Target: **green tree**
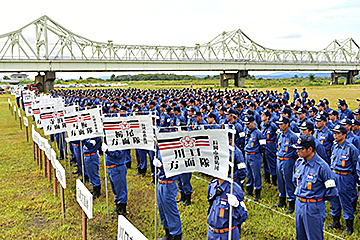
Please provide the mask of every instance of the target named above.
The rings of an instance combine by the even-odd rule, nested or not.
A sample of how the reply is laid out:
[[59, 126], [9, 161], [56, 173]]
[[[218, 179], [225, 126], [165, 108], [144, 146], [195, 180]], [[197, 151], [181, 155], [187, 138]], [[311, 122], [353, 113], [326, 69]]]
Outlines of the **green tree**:
[[296, 75], [295, 73], [294, 78], [297, 79], [298, 77], [297, 73]]
[[315, 79], [315, 74], [309, 74], [309, 77], [308, 77], [310, 81], [314, 81]]
[[5, 75], [3, 78], [5, 80], [10, 80], [10, 77], [9, 77]]

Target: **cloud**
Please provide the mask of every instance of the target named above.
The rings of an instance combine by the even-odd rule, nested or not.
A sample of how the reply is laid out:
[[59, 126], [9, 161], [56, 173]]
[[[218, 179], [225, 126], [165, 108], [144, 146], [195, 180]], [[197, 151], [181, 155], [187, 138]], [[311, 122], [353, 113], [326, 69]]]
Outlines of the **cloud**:
[[302, 36], [302, 34], [298, 33], [288, 33], [290, 34], [283, 35], [278, 38], [301, 38]]

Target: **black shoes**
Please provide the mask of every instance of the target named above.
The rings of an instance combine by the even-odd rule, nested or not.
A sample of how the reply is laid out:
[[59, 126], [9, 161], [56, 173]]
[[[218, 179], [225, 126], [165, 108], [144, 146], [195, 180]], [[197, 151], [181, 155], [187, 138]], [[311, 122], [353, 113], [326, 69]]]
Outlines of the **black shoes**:
[[288, 214], [290, 214], [294, 212], [295, 210], [295, 201], [289, 201], [289, 207], [287, 211], [285, 212]]
[[94, 200], [101, 196], [101, 185], [99, 186], [93, 187], [93, 192], [94, 196], [93, 194], [93, 200]]
[[255, 201], [259, 201], [260, 200], [261, 190], [262, 189], [255, 189], [255, 196], [253, 200]]
[[180, 192], [181, 196], [180, 199], [176, 200], [177, 203], [184, 202], [185, 200], [185, 196], [186, 196], [184, 192]]
[[185, 195], [185, 200], [183, 204], [183, 206], [187, 206], [191, 205], [191, 194], [187, 194], [189, 195]]
[[282, 197], [279, 197], [279, 203], [275, 205], [271, 206], [274, 208], [285, 208], [287, 206], [286, 203], [286, 199]]

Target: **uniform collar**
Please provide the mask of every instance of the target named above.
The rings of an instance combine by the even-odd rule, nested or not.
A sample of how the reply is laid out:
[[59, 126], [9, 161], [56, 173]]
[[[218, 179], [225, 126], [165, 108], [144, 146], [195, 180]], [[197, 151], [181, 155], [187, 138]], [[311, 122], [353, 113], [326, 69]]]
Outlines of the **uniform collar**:
[[315, 163], [316, 162], [318, 158], [316, 152], [312, 159], [311, 158], [309, 162], [305, 162], [307, 161], [304, 159], [305, 165], [309, 165], [312, 169], [314, 167]]

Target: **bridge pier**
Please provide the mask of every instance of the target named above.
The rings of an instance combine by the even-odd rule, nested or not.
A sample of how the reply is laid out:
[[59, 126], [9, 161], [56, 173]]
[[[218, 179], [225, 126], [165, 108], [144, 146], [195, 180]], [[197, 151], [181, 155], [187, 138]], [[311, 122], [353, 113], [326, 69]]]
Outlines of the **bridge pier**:
[[355, 84], [354, 76], [358, 75], [359, 73], [359, 71], [357, 70], [350, 70], [347, 72], [339, 72], [333, 71], [331, 74], [331, 83], [334, 84], [338, 84], [338, 78], [341, 77], [346, 77], [346, 84]]
[[46, 93], [49, 91], [54, 89], [54, 82], [56, 77], [55, 72], [49, 71], [46, 72], [45, 73], [44, 71], [45, 75], [41, 75], [39, 72], [37, 76], [35, 76], [35, 85], [36, 83], [38, 87], [40, 92], [44, 92]]
[[220, 74], [220, 87], [227, 87], [229, 86], [228, 81], [229, 83], [229, 79], [234, 79], [234, 83], [235, 87], [244, 87], [245, 79], [245, 78], [248, 74], [248, 71], [246, 70], [241, 70], [236, 73], [225, 73], [225, 72]]

